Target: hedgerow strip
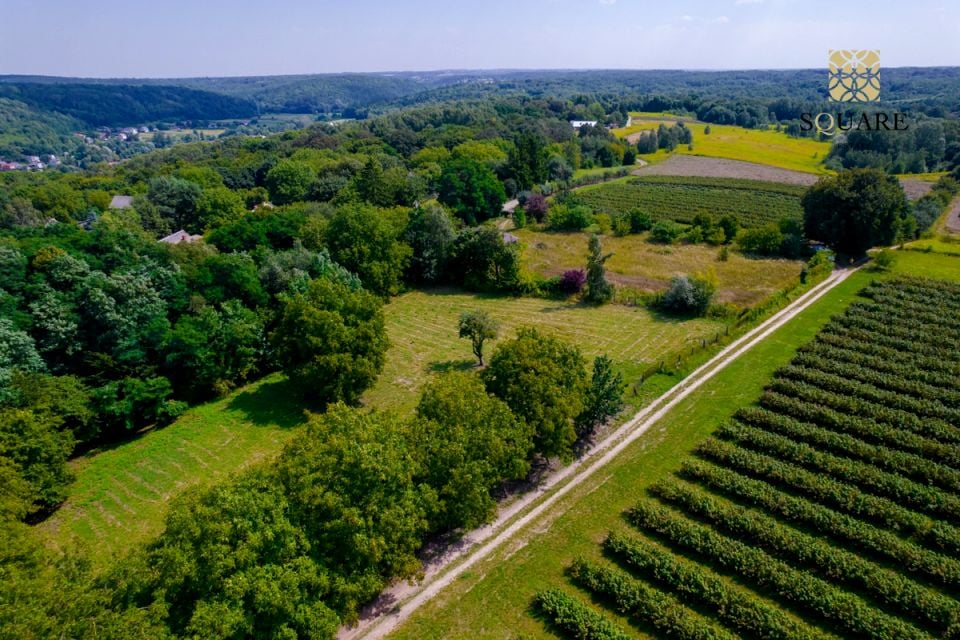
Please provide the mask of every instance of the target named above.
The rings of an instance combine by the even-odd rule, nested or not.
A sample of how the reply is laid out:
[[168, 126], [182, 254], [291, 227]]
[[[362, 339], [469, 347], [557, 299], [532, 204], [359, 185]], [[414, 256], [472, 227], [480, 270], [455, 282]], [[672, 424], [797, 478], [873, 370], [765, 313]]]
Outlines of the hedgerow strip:
[[650, 587], [619, 570], [578, 559], [570, 568], [571, 576], [578, 585], [598, 595], [612, 600], [620, 613], [651, 625], [668, 636], [686, 640], [736, 640], [738, 637], [683, 605], [675, 596]]
[[544, 614], [570, 638], [577, 640], [629, 640], [633, 637], [622, 630], [618, 625], [577, 598], [557, 589], [549, 589], [536, 594], [535, 603]]
[[[722, 465], [801, 493], [815, 501], [858, 518], [864, 518], [886, 528], [902, 532], [933, 550], [960, 554], [960, 530], [948, 524], [925, 515], [905, 508], [893, 501], [866, 493], [855, 487], [762, 454], [757, 453], [717, 439], [711, 438], [698, 445], [696, 453]], [[949, 583], [955, 584], [960, 576], [951, 569]]]
[[960, 618], [960, 603], [934, 590], [920, 585], [894, 570], [881, 567], [876, 564], [840, 547], [782, 524], [775, 519], [758, 511], [731, 504], [727, 501], [714, 496], [695, 485], [673, 479], [666, 479], [651, 487], [651, 493], [663, 501], [712, 525], [726, 534], [754, 547], [765, 550], [772, 555], [833, 582], [845, 583], [862, 590], [878, 600], [898, 610], [901, 615], [930, 626], [940, 632], [944, 632]]
[[750, 478], [728, 469], [695, 459], [689, 459], [682, 464], [680, 476], [740, 501], [765, 510], [785, 520], [797, 523], [843, 542], [848, 546], [895, 562], [904, 570], [919, 574], [936, 583], [953, 588], [960, 586], [960, 561], [903, 539], [895, 534], [819, 504], [784, 492], [763, 481]]
[[784, 611], [757, 598], [747, 590], [735, 587], [722, 579], [713, 571], [695, 562], [659, 548], [637, 536], [614, 532], [605, 540], [604, 549], [644, 575], [651, 575], [653, 579], [677, 592], [707, 605], [724, 624], [739, 631], [747, 637], [757, 637], [781, 640], [825, 640], [833, 636], [814, 627], [793, 619]]
[[885, 472], [862, 462], [824, 453], [809, 445], [795, 441], [780, 435], [738, 423], [728, 423], [716, 430], [716, 436], [748, 447], [756, 451], [824, 473], [844, 482], [858, 486], [876, 495], [886, 497], [917, 510], [956, 521], [960, 521], [960, 498], [927, 485], [923, 485], [898, 475]]
[[641, 530], [658, 534], [678, 546], [702, 555], [714, 563], [740, 575], [761, 587], [769, 590], [786, 600], [802, 606], [820, 615], [834, 624], [862, 637], [882, 639], [929, 639], [930, 635], [903, 620], [880, 611], [861, 598], [836, 587], [831, 583], [794, 568], [785, 562], [775, 559], [765, 552], [719, 534], [708, 527], [648, 502], [641, 502], [628, 512], [628, 519]]

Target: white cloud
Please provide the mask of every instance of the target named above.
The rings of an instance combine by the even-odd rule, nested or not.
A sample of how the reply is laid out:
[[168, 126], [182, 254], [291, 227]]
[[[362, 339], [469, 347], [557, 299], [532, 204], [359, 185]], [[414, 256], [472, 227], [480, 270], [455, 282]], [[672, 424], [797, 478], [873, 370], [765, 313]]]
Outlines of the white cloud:
[[735, 0], [734, 5], [741, 5], [760, 4], [764, 2], [764, 0]]
[[681, 16], [680, 20], [687, 22], [689, 22], [694, 21], [694, 17], [689, 15], [685, 15]]
[[726, 16], [719, 16], [712, 21], [719, 24], [725, 24], [730, 22], [730, 18]]
[[603, 5], [608, 6], [616, 4], [616, 0], [599, 0], [599, 4]]

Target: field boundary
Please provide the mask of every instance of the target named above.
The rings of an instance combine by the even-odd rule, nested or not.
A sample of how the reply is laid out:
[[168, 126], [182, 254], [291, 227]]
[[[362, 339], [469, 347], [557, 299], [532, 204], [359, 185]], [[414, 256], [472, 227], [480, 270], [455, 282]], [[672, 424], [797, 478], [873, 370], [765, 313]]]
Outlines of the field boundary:
[[472, 566], [489, 555], [539, 517], [544, 515], [557, 501], [615, 458], [676, 405], [733, 361], [814, 303], [857, 270], [853, 268], [835, 271], [828, 277], [762, 323], [738, 338], [658, 398], [639, 411], [582, 457], [549, 477], [539, 488], [506, 507], [494, 522], [469, 533], [455, 548], [425, 567], [423, 580], [418, 584], [398, 583], [389, 588], [370, 606], [366, 608], [357, 626], [342, 628], [338, 636], [341, 640], [354, 640], [362, 638], [382, 638]]

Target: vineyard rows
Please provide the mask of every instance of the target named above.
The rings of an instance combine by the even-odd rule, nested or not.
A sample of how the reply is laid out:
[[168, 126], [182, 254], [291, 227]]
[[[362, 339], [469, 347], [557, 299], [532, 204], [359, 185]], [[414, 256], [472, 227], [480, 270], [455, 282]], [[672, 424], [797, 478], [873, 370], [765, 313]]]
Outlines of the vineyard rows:
[[725, 215], [733, 215], [743, 227], [755, 227], [778, 222], [784, 218], [798, 219], [802, 217], [799, 194], [789, 186], [743, 180], [722, 180], [714, 179], [649, 177], [632, 179], [626, 182], [615, 182], [580, 190], [576, 198], [599, 213], [620, 214], [636, 209], [646, 212], [655, 221], [668, 220], [688, 224], [698, 215], [705, 214], [716, 220]]
[[[702, 443], [673, 476], [655, 483], [625, 516], [633, 531], [611, 533], [603, 545], [604, 561], [578, 559], [569, 569], [570, 589], [562, 593], [570, 612], [582, 606], [576, 625], [555, 624], [552, 630], [565, 637], [585, 639], [639, 635], [685, 638], [960, 638], [960, 347], [959, 330], [960, 286], [915, 278], [902, 278], [869, 285], [843, 315], [835, 318], [776, 375], [756, 405], [742, 408]], [[551, 615], [543, 600], [550, 592], [539, 595], [540, 611]]]

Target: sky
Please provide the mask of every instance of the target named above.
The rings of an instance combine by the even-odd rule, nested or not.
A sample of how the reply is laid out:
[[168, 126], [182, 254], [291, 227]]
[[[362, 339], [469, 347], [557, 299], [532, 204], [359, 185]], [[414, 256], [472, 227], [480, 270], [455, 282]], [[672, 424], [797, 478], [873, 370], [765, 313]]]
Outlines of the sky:
[[846, 1], [840, 0], [487, 0], [467, 2], [452, 0], [357, 0], [337, 2], [315, 0], [0, 0], [0, 74], [30, 74], [87, 77], [178, 77], [455, 69], [614, 69], [756, 69], [825, 67], [828, 49], [879, 48], [882, 67], [960, 65], [960, 3], [955, 0]]

